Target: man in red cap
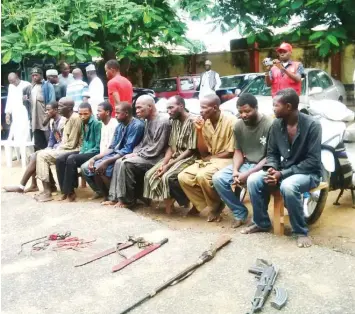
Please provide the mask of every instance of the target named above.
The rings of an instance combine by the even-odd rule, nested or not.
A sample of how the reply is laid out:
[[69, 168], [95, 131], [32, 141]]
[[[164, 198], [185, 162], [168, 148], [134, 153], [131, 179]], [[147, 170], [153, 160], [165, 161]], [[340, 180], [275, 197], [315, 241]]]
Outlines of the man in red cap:
[[265, 74], [265, 81], [268, 86], [271, 86], [271, 93], [273, 98], [278, 91], [287, 88], [293, 88], [299, 96], [301, 93], [301, 79], [304, 73], [304, 69], [302, 63], [290, 60], [292, 53], [292, 46], [287, 43], [282, 43], [276, 50], [280, 58], [272, 61], [273, 65], [267, 66], [267, 71]]

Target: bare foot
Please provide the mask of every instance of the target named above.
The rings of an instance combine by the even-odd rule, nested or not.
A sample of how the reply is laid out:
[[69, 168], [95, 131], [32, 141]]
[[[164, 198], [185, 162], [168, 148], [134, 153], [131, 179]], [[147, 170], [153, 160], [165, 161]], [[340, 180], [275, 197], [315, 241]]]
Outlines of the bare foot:
[[194, 205], [190, 208], [189, 207], [187, 211], [184, 211], [186, 212], [182, 215], [185, 217], [190, 216], [199, 216], [200, 214], [200, 213]]
[[94, 200], [102, 198], [103, 196], [97, 193], [96, 193], [91, 197], [87, 199], [90, 200]]
[[232, 222], [231, 227], [231, 228], [235, 228], [235, 229], [240, 227], [241, 226], [246, 222], [241, 220], [236, 219]]
[[263, 232], [267, 232], [270, 230], [268, 229], [264, 229], [257, 226], [256, 224], [252, 223], [252, 224], [245, 228], [246, 229], [241, 230], [241, 234], [249, 234]]
[[39, 202], [48, 202], [53, 200], [53, 198], [51, 194], [41, 194], [38, 196], [34, 198]]
[[6, 192], [24, 193], [24, 190], [22, 189], [20, 188], [22, 187], [16, 186], [5, 186], [4, 189]]
[[24, 190], [25, 193], [34, 192], [38, 192], [39, 190], [38, 186], [36, 185], [31, 185], [30, 187]]
[[59, 201], [63, 201], [67, 199], [68, 197], [68, 195], [67, 194], [63, 194], [60, 198]]
[[105, 201], [101, 202], [101, 205], [106, 206], [111, 206], [116, 204], [117, 202], [116, 201], [112, 201], [108, 200], [109, 201]]
[[76, 196], [75, 192], [73, 192], [69, 194], [68, 197], [68, 201], [70, 202], [74, 202], [76, 200]]
[[297, 246], [300, 248], [307, 248], [311, 246], [312, 246], [312, 242], [310, 238], [307, 236], [301, 235], [297, 235]]
[[54, 186], [51, 186], [51, 191], [52, 193], [56, 193], [58, 190], [56, 185], [52, 185]]
[[221, 215], [218, 213], [211, 213], [208, 215], [207, 222], [220, 222], [222, 219]]
[[174, 204], [175, 200], [173, 199], [167, 199], [163, 202], [165, 202], [165, 210], [168, 215], [172, 214], [174, 211]]
[[125, 204], [121, 202], [117, 202], [114, 206], [116, 208], [129, 208], [129, 205]]

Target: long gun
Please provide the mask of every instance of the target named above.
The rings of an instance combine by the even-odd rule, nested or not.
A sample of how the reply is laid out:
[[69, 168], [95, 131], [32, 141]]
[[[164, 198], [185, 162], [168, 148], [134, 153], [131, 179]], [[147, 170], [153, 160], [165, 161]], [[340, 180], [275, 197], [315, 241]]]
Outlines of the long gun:
[[152, 292], [148, 294], [144, 297], [131, 306], [120, 313], [120, 314], [124, 314], [129, 312], [149, 299], [154, 297], [157, 294], [166, 288], [179, 282], [185, 279], [191, 275], [196, 269], [205, 263], [213, 259], [216, 254], [218, 250], [225, 246], [225, 245], [231, 241], [231, 236], [222, 236], [212, 245], [210, 249], [202, 253], [197, 262], [187, 268], [158, 287]]
[[275, 266], [262, 259], [257, 260], [257, 264], [259, 264], [259, 267], [253, 267], [249, 269], [249, 272], [255, 274], [258, 279], [257, 289], [252, 302], [252, 310], [247, 314], [252, 314], [261, 311], [262, 308], [269, 295], [273, 289], [274, 284], [278, 274], [278, 270], [276, 270]]

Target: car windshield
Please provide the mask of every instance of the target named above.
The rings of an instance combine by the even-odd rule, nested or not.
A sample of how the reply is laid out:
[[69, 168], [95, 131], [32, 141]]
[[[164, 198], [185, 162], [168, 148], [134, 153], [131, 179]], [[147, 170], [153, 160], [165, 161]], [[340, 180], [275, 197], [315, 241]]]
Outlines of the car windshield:
[[220, 88], [235, 87], [237, 88], [240, 87], [241, 84], [243, 84], [245, 77], [245, 75], [240, 75], [236, 76], [229, 76], [221, 77], [221, 81], [222, 83], [220, 87]]
[[156, 92], [164, 92], [175, 91], [177, 90], [176, 79], [163, 79], [159, 80], [154, 80], [150, 88], [154, 90]]

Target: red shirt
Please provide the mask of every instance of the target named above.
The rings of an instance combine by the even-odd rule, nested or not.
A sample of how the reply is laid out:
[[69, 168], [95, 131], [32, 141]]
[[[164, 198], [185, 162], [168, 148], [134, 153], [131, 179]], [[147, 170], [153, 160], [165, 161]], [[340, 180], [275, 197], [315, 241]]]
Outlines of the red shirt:
[[113, 95], [114, 92], [118, 92], [120, 99], [120, 101], [126, 101], [130, 103], [131, 105], [132, 101], [133, 91], [132, 85], [130, 81], [124, 77], [120, 75], [117, 75], [109, 81], [107, 85], [108, 87], [108, 93], [109, 101], [113, 108], [112, 117], [115, 117], [115, 103]]

